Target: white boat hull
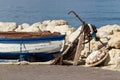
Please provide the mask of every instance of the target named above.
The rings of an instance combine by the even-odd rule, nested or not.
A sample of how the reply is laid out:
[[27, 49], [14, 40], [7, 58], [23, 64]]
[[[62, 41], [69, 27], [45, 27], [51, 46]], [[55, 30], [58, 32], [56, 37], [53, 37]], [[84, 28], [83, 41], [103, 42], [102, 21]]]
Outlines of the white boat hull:
[[45, 52], [50, 53], [58, 51], [62, 51], [64, 46], [63, 47], [64, 43], [64, 40], [60, 40], [62, 41], [54, 41], [44, 42], [30, 43], [19, 44], [17, 43], [0, 43], [0, 52], [14, 52], [12, 53], [21, 52], [25, 52], [34, 53], [38, 53]]
[[30, 38], [18, 39], [4, 38], [0, 38], [0, 59], [9, 58], [21, 58], [22, 55], [22, 57], [25, 56], [24, 58], [27, 57], [34, 57], [32, 56], [38, 57], [42, 57], [42, 55], [45, 59], [46, 57], [46, 61], [49, 57], [49, 59], [53, 59], [54, 58], [53, 54], [58, 54], [59, 52], [59, 55], [62, 51], [64, 47], [65, 35], [58, 35], [60, 36], [55, 36], [43, 38]]

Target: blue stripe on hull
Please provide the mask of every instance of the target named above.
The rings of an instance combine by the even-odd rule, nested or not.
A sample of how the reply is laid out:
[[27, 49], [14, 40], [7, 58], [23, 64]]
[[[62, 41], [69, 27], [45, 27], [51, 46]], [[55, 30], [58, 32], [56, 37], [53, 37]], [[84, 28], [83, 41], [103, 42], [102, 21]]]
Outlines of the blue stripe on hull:
[[[19, 60], [23, 61], [21, 60], [23, 56], [24, 60], [29, 61], [30, 61], [30, 57], [33, 57], [39, 59], [41, 61], [47, 61], [55, 59], [54, 54], [57, 54], [61, 52], [47, 53], [29, 53], [26, 52], [22, 53], [0, 53], [0, 59], [21, 59]], [[22, 56], [22, 57], [21, 58], [21, 56]]]
[[65, 35], [56, 35], [58, 36], [53, 36], [41, 38], [20, 38], [16, 39], [8, 38], [0, 38], [0, 43], [27, 43], [40, 42], [46, 42], [50, 41], [63, 40], [65, 39]]

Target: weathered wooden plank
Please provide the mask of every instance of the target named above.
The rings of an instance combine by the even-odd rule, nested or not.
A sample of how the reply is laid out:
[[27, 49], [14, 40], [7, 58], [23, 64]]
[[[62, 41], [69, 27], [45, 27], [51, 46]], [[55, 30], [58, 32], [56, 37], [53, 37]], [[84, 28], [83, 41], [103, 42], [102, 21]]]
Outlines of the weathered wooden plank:
[[79, 38], [79, 39], [76, 52], [75, 55], [73, 63], [73, 65], [77, 65], [78, 63], [78, 62], [81, 52], [83, 48], [83, 43], [82, 43], [84, 39], [84, 34], [81, 34]]

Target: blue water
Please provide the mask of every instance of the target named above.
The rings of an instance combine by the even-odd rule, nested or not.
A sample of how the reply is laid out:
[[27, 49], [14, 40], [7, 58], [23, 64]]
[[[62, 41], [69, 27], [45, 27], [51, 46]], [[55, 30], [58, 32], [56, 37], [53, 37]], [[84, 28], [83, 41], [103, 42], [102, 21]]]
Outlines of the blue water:
[[26, 23], [32, 24], [33, 23], [42, 21], [47, 20], [61, 19], [66, 20], [70, 23], [69, 24], [77, 28], [82, 23], [72, 14], [68, 15], [67, 13], [71, 10], [72, 10], [76, 11], [81, 18], [88, 23], [91, 23], [99, 27], [109, 24], [120, 24], [120, 0], [0, 0], [0, 21], [11, 22], [15, 22], [19, 24]]

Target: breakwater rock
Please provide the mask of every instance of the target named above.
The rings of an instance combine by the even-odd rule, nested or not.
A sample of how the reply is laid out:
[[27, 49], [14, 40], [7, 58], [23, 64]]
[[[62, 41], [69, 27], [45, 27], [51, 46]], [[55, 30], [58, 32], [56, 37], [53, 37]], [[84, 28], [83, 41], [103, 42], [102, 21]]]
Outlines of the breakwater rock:
[[[104, 51], [108, 51], [106, 52], [109, 53], [109, 57], [105, 60], [103, 67], [109, 69], [120, 70], [120, 25], [119, 25], [113, 24], [115, 25], [109, 25], [103, 26], [98, 29], [97, 36], [99, 36], [101, 41], [105, 44], [108, 44], [106, 45], [108, 50], [105, 49], [107, 48], [103, 46], [99, 41], [97, 43], [94, 39], [90, 42], [91, 48], [90, 46], [90, 51], [92, 52], [100, 49]], [[75, 28], [69, 25], [67, 21], [63, 20], [45, 20], [47, 21], [38, 22], [31, 25], [27, 23], [24, 23], [20, 25], [16, 24], [18, 23], [12, 22], [0, 22], [0, 31], [7, 31], [24, 32], [40, 32], [45, 31], [56, 32], [60, 32], [61, 34], [65, 33], [66, 35], [66, 44], [73, 41], [74, 37], [79, 34], [81, 28], [80, 26], [78, 30], [77, 28], [77, 32]], [[89, 54], [89, 44], [85, 44], [84, 50], [83, 50], [81, 54], [83, 57], [87, 57]]]

